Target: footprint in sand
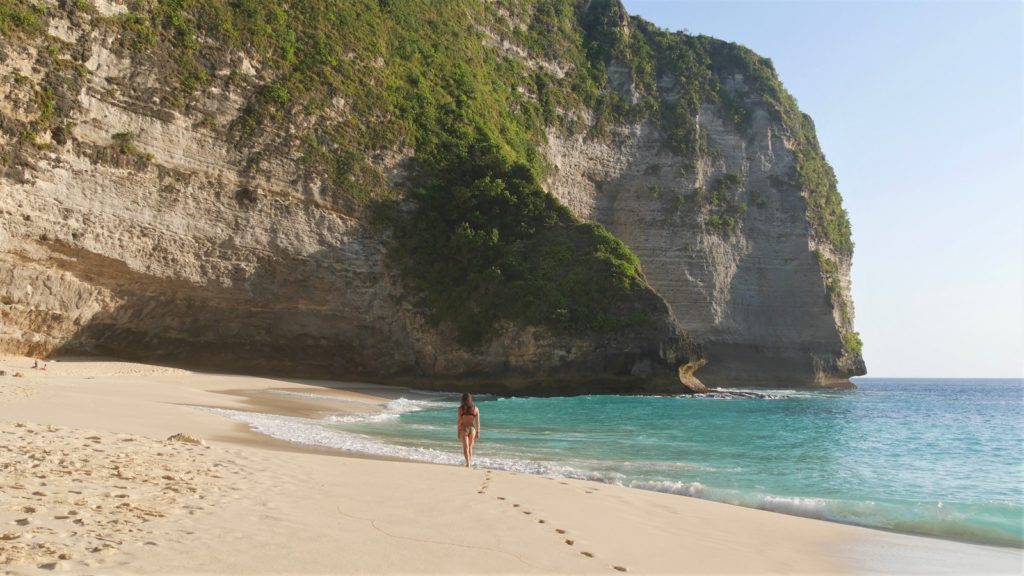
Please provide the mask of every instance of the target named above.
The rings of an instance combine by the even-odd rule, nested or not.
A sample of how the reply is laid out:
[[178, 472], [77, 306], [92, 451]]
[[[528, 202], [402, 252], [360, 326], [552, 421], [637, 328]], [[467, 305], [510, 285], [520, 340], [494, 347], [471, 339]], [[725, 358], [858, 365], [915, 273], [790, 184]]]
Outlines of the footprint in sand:
[[506, 498], [498, 496], [497, 498], [498, 500], [502, 500], [502, 501], [506, 500]]
[[566, 545], [573, 546], [575, 543], [575, 541], [571, 539], [567, 539], [564, 541]]
[[589, 558], [593, 558], [595, 556], [593, 553], [585, 551], [581, 552], [582, 553], [580, 554]]
[[566, 530], [562, 529], [555, 529], [555, 531], [559, 534], [565, 534], [566, 532]]
[[620, 566], [614, 565], [616, 566], [612, 566], [613, 569], [617, 571], [623, 572], [627, 572], [628, 571], [626, 567]]
[[520, 507], [520, 504], [513, 504], [513, 507], [516, 508]]
[[538, 519], [538, 523], [540, 524], [544, 524], [547, 522], [543, 519]]

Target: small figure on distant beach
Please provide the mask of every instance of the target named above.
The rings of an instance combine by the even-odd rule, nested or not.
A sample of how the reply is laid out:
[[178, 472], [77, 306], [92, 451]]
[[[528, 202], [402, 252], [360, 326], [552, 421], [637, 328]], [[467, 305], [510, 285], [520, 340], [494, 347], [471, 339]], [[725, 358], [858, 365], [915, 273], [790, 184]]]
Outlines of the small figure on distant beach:
[[39, 367], [39, 362], [36, 358], [32, 367], [34, 369], [38, 369]]
[[463, 393], [457, 416], [457, 436], [460, 440], [462, 444], [467, 467], [472, 465], [474, 443], [479, 438], [480, 432], [480, 410], [475, 406], [470, 393]]

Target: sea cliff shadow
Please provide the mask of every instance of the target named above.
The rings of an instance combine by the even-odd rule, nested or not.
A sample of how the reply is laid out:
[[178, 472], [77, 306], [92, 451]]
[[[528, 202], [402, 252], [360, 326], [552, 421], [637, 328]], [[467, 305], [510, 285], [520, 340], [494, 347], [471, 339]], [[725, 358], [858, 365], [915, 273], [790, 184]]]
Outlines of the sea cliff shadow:
[[[55, 255], [54, 264], [85, 282], [109, 291], [115, 304], [103, 307], [53, 352], [57, 355], [95, 354], [199, 369], [249, 374], [279, 374], [310, 378], [346, 376], [355, 378], [380, 373], [379, 364], [384, 361], [395, 372], [412, 368], [412, 354], [401, 355], [400, 343], [381, 330], [368, 330], [372, 311], [339, 304], [346, 291], [338, 277], [346, 272], [344, 250], [322, 250], [309, 255], [264, 260], [252, 272], [233, 278], [231, 283], [199, 285], [180, 279], [159, 277], [132, 270], [121, 260], [52, 241], [47, 246]], [[385, 293], [374, 299], [386, 305]], [[392, 351], [387, 357], [381, 357], [380, 350]], [[354, 289], [373, 290], [373, 286], [363, 286]]]
[[[675, 364], [688, 362], [683, 341], [666, 332], [662, 340], [636, 343], [630, 334], [582, 341], [582, 353], [576, 362], [510, 366], [508, 360], [486, 348], [474, 351], [455, 350], [453, 343], [420, 320], [410, 323], [410, 306], [391, 290], [395, 283], [383, 263], [384, 248], [379, 239], [367, 233], [359, 245], [320, 250], [308, 255], [279, 255], [263, 260], [251, 271], [223, 283], [200, 285], [181, 279], [160, 277], [133, 270], [123, 261], [56, 241], [47, 242], [54, 266], [110, 294], [111, 304], [102, 307], [52, 352], [56, 356], [90, 354], [207, 371], [302, 379], [361, 381], [438, 390], [466, 390], [501, 394], [566, 395], [585, 393], [648, 393], [683, 392]], [[424, 348], [436, 347], [445, 363], [424, 359]], [[354, 249], [371, 252], [372, 258], [353, 259]], [[539, 351], [541, 359], [551, 357], [552, 352]]]

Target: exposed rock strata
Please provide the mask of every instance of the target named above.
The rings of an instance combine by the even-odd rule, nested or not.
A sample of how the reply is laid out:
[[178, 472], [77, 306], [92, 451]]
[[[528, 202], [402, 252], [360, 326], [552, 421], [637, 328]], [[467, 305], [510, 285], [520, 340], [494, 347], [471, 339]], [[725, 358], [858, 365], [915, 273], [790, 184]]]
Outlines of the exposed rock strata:
[[[806, 202], [798, 185], [787, 180], [794, 169], [793, 142], [783, 126], [762, 109], [755, 112], [749, 137], [742, 136], [706, 106], [698, 120], [717, 156], [701, 158], [692, 170], [683, 169], [687, 162], [664, 148], [658, 126], [646, 123], [619, 130], [608, 142], [579, 136], [568, 140], [553, 130], [549, 134], [548, 153], [557, 168], [548, 188], [581, 218], [599, 221], [634, 250], [642, 260], [647, 278], [694, 338], [703, 344], [709, 364], [700, 371], [701, 380], [710, 386], [849, 386], [848, 377], [865, 372], [862, 360], [846, 353], [841, 335], [853, 318], [843, 319], [827, 289], [815, 250], [822, 250], [838, 260], [827, 244], [817, 240], [809, 228]], [[707, 208], [696, 205], [695, 189], [706, 190], [725, 174], [738, 175], [742, 185], [730, 192], [731, 202], [747, 206], [733, 229], [717, 229], [709, 224]], [[845, 294], [849, 294], [849, 259], [840, 265]]]

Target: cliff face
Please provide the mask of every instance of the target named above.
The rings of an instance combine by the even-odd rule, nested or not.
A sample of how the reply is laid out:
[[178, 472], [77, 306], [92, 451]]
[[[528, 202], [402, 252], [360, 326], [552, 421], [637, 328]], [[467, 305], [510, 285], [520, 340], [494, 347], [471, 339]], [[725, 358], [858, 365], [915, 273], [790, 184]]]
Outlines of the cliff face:
[[[400, 114], [366, 109], [343, 82], [298, 104], [295, 90], [283, 98], [274, 88], [288, 85], [276, 66], [279, 48], [222, 47], [207, 29], [189, 40], [162, 2], [125, 4], [101, 0], [94, 5], [18, 2], [0, 20], [0, 215], [0, 353], [95, 353], [251, 372], [362, 378], [432, 387], [548, 394], [588, 392], [662, 392], [701, 387], [693, 374], [713, 385], [835, 385], [864, 370], [853, 337], [849, 284], [850, 251], [815, 227], [814, 200], [804, 169], [806, 141], [774, 103], [737, 72], [722, 87], [746, 108], [742, 127], [726, 119], [721, 103], [704, 101], [689, 121], [701, 147], [688, 152], [666, 146], [666, 119], [632, 113], [605, 121], [586, 97], [547, 105], [540, 86], [570, 86], [581, 65], [564, 54], [538, 54], [508, 30], [531, 30], [551, 2], [516, 10], [501, 4], [461, 7], [476, 24], [465, 39], [490, 60], [534, 75], [529, 85], [506, 87], [524, 115], [534, 107], [549, 112], [527, 144], [498, 141], [543, 168], [542, 184], [580, 220], [601, 223], [638, 255], [643, 267], [609, 313], [551, 305], [555, 320], [509, 314], [487, 316], [487, 337], [469, 345], [458, 321], [446, 321], [406, 274], [394, 246], [395, 228], [419, 216], [428, 196], [408, 196], [418, 186], [417, 171], [435, 151], [426, 145], [428, 128], [395, 127], [398, 136], [378, 142]], [[363, 93], [387, 81], [397, 53], [360, 52], [357, 45], [324, 60], [336, 69], [359, 62]], [[636, 106], [651, 92], [635, 76], [636, 62], [596, 59], [607, 82], [601, 93]], [[563, 33], [587, 36], [594, 6], [561, 2]], [[508, 257], [486, 270], [499, 286], [516, 282]], [[674, 81], [670, 74], [658, 80], [660, 102], [672, 100]], [[590, 232], [555, 218], [560, 227], [579, 237]], [[416, 109], [408, 113], [423, 127], [430, 115]], [[467, 308], [491, 285], [467, 293]], [[609, 258], [598, 234], [598, 262]], [[488, 172], [466, 189], [498, 178]], [[469, 123], [488, 134], [484, 119]], [[611, 30], [631, 30], [625, 19]], [[198, 24], [202, 12], [184, 14]]]
[[[809, 230], [806, 205], [798, 186], [778, 181], [793, 165], [791, 145], [762, 114], [755, 119], [752, 139], [747, 140], [728, 130], [712, 110], [705, 110], [698, 122], [722, 155], [702, 161], [694, 172], [680, 175], [675, 168], [682, 160], [661, 150], [657, 129], [647, 124], [620, 133], [605, 145], [552, 135], [548, 145], [561, 170], [550, 188], [583, 218], [599, 221], [637, 252], [652, 286], [661, 294], [693, 337], [702, 343], [709, 360], [699, 376], [709, 386], [741, 386], [842, 385], [847, 376], [858, 373], [857, 360], [846, 357], [841, 335], [845, 320], [836, 312], [814, 251], [820, 249]], [[743, 185], [726, 192], [733, 203], [748, 205], [729, 230], [716, 228], [690, 191], [708, 187], [728, 173], [738, 175]], [[848, 282], [848, 261], [842, 277]]]
[[[748, 138], [741, 135], [708, 107], [697, 120], [718, 155], [701, 158], [692, 171], [679, 171], [685, 160], [664, 150], [657, 126], [643, 123], [618, 132], [607, 143], [550, 134], [548, 150], [558, 169], [549, 188], [582, 218], [600, 222], [632, 248], [643, 261], [647, 278], [695, 339], [702, 343], [709, 361], [699, 374], [708, 386], [846, 386], [848, 377], [865, 372], [858, 354], [847, 350], [842, 334], [852, 329], [852, 315], [844, 316], [838, 301], [849, 293], [849, 259], [813, 235], [800, 185], [786, 180], [795, 169], [792, 137], [762, 109], [756, 109]], [[711, 189], [724, 179], [734, 178], [737, 183], [723, 193], [720, 203], [746, 207], [736, 211], [735, 222], [728, 227], [715, 224], [713, 210], [693, 191]], [[839, 262], [835, 276], [842, 282], [834, 300], [817, 253]]]

